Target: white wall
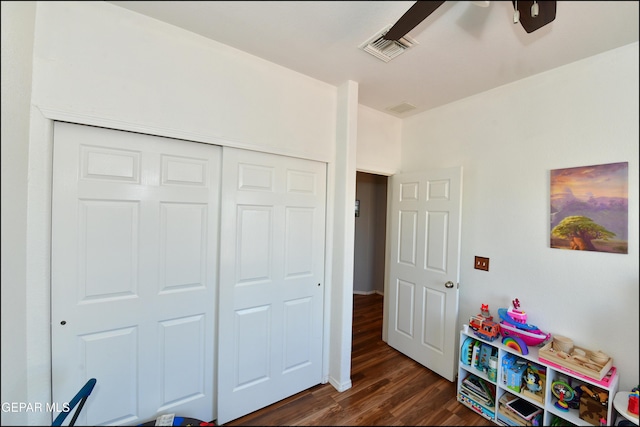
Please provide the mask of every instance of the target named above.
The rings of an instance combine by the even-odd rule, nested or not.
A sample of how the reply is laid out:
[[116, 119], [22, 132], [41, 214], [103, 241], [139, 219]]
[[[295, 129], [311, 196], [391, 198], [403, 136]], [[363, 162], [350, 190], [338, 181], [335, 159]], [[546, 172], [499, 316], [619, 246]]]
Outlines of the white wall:
[[337, 88], [258, 58], [238, 50], [108, 3], [100, 2], [39, 2], [36, 32], [33, 103], [41, 109], [85, 116], [125, 127], [155, 129], [164, 134], [175, 132], [192, 140], [253, 148], [325, 161], [333, 161], [336, 123]]
[[[27, 385], [22, 374], [27, 371], [27, 347], [24, 338], [16, 341], [14, 337], [24, 331], [26, 296], [25, 280], [26, 274], [26, 242], [27, 170], [32, 61], [35, 2], [8, 2], [2, 1], [1, 6], [2, 57], [1, 86], [2, 99], [1, 116], [1, 157], [2, 161], [1, 176], [2, 201], [1, 206], [1, 300], [1, 359], [2, 379], [1, 402], [18, 401], [27, 402]], [[17, 424], [26, 424], [26, 413], [11, 414], [2, 410], [0, 424], [5, 426], [10, 418]]]
[[358, 105], [358, 140], [356, 160], [357, 171], [368, 172], [383, 175], [392, 175], [400, 169], [401, 153], [402, 119], [380, 112], [369, 107]]
[[[572, 338], [576, 344], [594, 350], [601, 349], [612, 356], [620, 374], [620, 389], [629, 390], [639, 383], [638, 348], [639, 325], [638, 150], [638, 42], [630, 45], [581, 61], [406, 119], [403, 126], [402, 171], [463, 165], [463, 189], [459, 325], [478, 312], [482, 303], [488, 303], [493, 314], [517, 297], [529, 315], [529, 321], [545, 331]], [[629, 161], [629, 253], [625, 255], [552, 249], [549, 245], [549, 171], [553, 169], [609, 163]], [[475, 255], [491, 258], [489, 272], [473, 269]]]
[[[338, 99], [338, 88], [185, 31], [104, 2], [35, 2], [21, 9], [6, 7], [3, 1], [2, 20], [16, 25], [3, 25], [3, 90], [3, 118], [5, 122], [5, 105], [19, 116], [9, 127], [3, 126], [2, 170], [13, 173], [14, 188], [2, 192], [3, 228], [11, 229], [2, 235], [3, 359], [2, 392], [4, 402], [50, 402], [50, 217], [53, 120], [62, 120], [305, 158], [328, 163], [330, 199], [352, 174], [355, 187], [355, 161], [336, 165], [336, 141], [340, 139], [341, 149], [355, 153], [355, 131], [339, 135], [338, 118], [355, 125], [357, 118], [357, 82], [348, 84], [352, 95]], [[350, 387], [350, 343], [352, 278], [352, 259], [343, 260], [338, 283], [332, 275], [333, 249], [344, 255], [343, 245], [348, 244], [349, 235], [332, 245], [333, 227], [352, 230], [353, 218], [334, 208], [337, 203], [330, 202], [328, 212], [327, 293], [337, 295], [327, 309], [327, 328], [341, 333], [328, 335], [327, 354], [339, 360], [325, 367], [325, 378], [343, 389]], [[41, 412], [3, 414], [2, 425], [44, 425], [52, 422], [49, 414]], [[4, 76], [5, 60], [16, 63], [17, 71]], [[5, 246], [16, 249], [10, 254], [4, 251]]]

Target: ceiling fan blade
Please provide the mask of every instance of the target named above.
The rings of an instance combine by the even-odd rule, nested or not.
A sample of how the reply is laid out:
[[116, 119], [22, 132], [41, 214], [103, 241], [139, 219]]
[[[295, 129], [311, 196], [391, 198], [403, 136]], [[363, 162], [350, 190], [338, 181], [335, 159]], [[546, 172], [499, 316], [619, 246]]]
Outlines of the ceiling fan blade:
[[[556, 16], [556, 1], [511, 1], [520, 13], [519, 21], [527, 33], [531, 33], [548, 24], [554, 20]], [[535, 2], [538, 6], [538, 16], [532, 16], [532, 7]]]
[[432, 13], [445, 2], [443, 1], [417, 1], [389, 30], [383, 37], [384, 39], [397, 41], [404, 36]]

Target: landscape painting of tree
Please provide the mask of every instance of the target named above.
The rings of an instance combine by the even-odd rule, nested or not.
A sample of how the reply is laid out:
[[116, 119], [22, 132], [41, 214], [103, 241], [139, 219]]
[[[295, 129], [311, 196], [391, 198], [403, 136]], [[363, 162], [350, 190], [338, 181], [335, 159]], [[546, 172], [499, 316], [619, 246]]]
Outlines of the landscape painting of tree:
[[628, 162], [607, 164], [551, 170], [550, 175], [550, 248], [592, 251], [628, 254]]

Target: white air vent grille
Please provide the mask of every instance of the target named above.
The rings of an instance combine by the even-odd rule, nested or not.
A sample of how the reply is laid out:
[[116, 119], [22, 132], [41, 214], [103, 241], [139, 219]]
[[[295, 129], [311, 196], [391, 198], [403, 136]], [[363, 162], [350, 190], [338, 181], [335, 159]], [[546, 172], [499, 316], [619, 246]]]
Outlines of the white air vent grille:
[[418, 42], [406, 35], [397, 41], [387, 40], [383, 37], [392, 26], [387, 26], [364, 43], [359, 46], [360, 48], [385, 62], [388, 62], [416, 44], [418, 44]]
[[392, 111], [399, 114], [412, 110], [416, 108], [416, 106], [406, 102], [404, 102], [400, 104], [393, 107], [386, 108], [388, 109], [386, 110]]

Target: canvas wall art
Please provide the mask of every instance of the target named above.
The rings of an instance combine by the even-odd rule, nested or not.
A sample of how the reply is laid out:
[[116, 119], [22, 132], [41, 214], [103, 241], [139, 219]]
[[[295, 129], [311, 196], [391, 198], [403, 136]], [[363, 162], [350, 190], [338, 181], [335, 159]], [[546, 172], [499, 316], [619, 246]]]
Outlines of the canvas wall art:
[[628, 254], [628, 162], [615, 163], [551, 170], [550, 177], [550, 248], [593, 251]]

